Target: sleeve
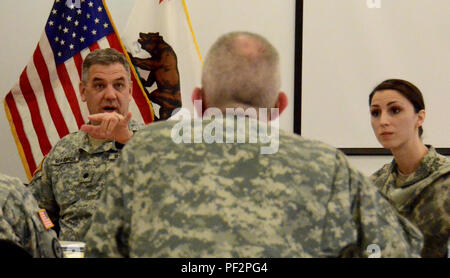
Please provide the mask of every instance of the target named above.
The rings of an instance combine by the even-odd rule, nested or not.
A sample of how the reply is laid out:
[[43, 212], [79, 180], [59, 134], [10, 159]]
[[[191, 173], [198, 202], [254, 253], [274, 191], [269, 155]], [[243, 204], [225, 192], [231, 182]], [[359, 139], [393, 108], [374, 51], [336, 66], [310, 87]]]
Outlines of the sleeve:
[[[19, 235], [22, 234], [25, 230], [24, 226], [20, 220], [25, 218], [18, 215], [21, 211], [16, 208], [14, 202], [11, 207], [11, 200], [10, 193], [3, 189], [0, 180], [0, 194], [2, 194], [0, 202], [0, 239], [9, 240], [21, 246], [23, 244]], [[14, 227], [19, 224], [21, 224], [17, 227]]]
[[39, 207], [45, 209], [55, 226], [55, 230], [59, 231], [59, 207], [55, 199], [53, 188], [51, 180], [51, 166], [49, 157], [45, 157], [42, 163], [41, 168], [36, 171], [28, 187], [31, 191], [38, 204]]
[[[45, 230], [37, 215], [38, 211], [37, 203], [29, 190], [22, 185], [18, 179], [16, 183], [10, 183], [10, 188], [9, 192], [1, 192], [7, 194], [6, 202], [2, 205], [2, 215], [0, 223], [0, 238], [4, 238], [12, 241], [20, 246], [34, 257], [63, 257], [57, 241], [55, 232], [51, 230]], [[7, 232], [6, 237], [4, 233], [2, 232]]]
[[424, 247], [421, 253], [422, 257], [445, 257], [447, 253], [447, 247], [450, 231], [450, 208], [449, 204], [450, 188], [450, 173], [447, 174], [442, 176], [424, 190], [419, 197], [419, 200], [414, 208], [412, 212], [412, 217], [424, 235]]
[[[17, 244], [25, 250], [34, 257], [39, 257], [39, 253], [35, 239], [35, 232], [30, 224], [29, 216], [24, 212], [23, 206], [24, 198], [17, 192], [11, 192], [8, 196], [3, 208], [3, 216], [7, 225], [8, 229], [1, 229], [8, 232], [6, 239], [10, 240]], [[5, 228], [5, 225], [1, 224], [2, 228]], [[3, 232], [1, 237], [4, 236]]]
[[86, 257], [96, 258], [101, 257], [129, 257], [128, 245], [128, 241], [130, 226], [129, 222], [125, 218], [127, 208], [124, 202], [124, 195], [123, 191], [125, 187], [129, 187], [130, 182], [128, 177], [132, 175], [127, 168], [122, 155], [111, 169], [105, 184], [105, 188], [97, 204], [97, 209], [93, 216], [91, 225], [86, 235]]
[[37, 251], [38, 253], [38, 257], [45, 258], [62, 258], [63, 256], [61, 248], [57, 239], [55, 231], [51, 229], [46, 230], [39, 217], [38, 216], [38, 211], [39, 209], [35, 199], [26, 187], [23, 193], [23, 197], [20, 204], [23, 210], [23, 214], [24, 214], [26, 218], [27, 228], [29, 231], [24, 238], [24, 246]]
[[369, 179], [356, 170], [351, 167], [343, 154], [339, 152], [337, 156], [339, 165], [348, 173], [348, 177], [351, 207], [353, 218], [358, 231], [358, 247], [360, 254], [365, 257], [419, 257], [420, 252], [422, 245], [422, 237], [419, 231], [407, 220], [398, 214], [395, 209], [370, 181]]

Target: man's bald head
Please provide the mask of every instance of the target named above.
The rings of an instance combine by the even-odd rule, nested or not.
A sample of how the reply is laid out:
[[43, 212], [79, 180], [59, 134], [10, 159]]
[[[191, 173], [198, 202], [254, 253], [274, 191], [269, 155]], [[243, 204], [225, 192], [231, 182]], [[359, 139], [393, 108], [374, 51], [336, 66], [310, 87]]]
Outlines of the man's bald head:
[[245, 32], [233, 32], [220, 37], [211, 48], [206, 58], [203, 66], [202, 83], [203, 90], [205, 95], [204, 98], [208, 107], [216, 107], [220, 109], [241, 107], [245, 109], [249, 107], [258, 108], [271, 108], [275, 107], [280, 87], [279, 58], [276, 49], [264, 38], [256, 34]]

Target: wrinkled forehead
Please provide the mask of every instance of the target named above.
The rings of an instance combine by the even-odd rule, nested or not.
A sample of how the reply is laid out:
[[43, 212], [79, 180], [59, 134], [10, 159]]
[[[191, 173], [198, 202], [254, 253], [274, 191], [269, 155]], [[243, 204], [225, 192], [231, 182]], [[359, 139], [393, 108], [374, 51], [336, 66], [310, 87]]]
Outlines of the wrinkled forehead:
[[99, 80], [111, 81], [118, 80], [122, 80], [126, 81], [129, 80], [128, 74], [123, 65], [119, 63], [116, 63], [108, 65], [98, 64], [94, 64], [89, 68], [88, 75], [88, 82]]

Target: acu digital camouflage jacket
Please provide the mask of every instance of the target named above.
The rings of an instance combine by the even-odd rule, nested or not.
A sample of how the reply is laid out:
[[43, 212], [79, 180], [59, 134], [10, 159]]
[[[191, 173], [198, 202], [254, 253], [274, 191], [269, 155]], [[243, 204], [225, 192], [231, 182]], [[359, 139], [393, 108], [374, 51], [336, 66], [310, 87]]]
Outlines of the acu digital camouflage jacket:
[[447, 247], [450, 231], [450, 160], [446, 157], [438, 154], [432, 146], [428, 146], [429, 150], [422, 160], [418, 169], [402, 183], [397, 185], [397, 179], [398, 175], [397, 166], [394, 159], [391, 163], [385, 165], [379, 170], [373, 174], [371, 178], [375, 183], [402, 215], [418, 226], [424, 236], [424, 247], [421, 254], [424, 257], [445, 257], [448, 251]]
[[[44, 159], [41, 167], [35, 174], [29, 186], [41, 208], [45, 208], [54, 223], [59, 226], [58, 239], [68, 241], [84, 241], [84, 236], [96, 206], [96, 202], [102, 192], [107, 174], [110, 167], [119, 156], [121, 150], [113, 140], [102, 141], [93, 139], [82, 131], [77, 131], [66, 136], [58, 142]], [[134, 132], [144, 126], [134, 121], [130, 121], [129, 128]]]
[[56, 257], [62, 257], [62, 250], [56, 237], [56, 233], [52, 230], [46, 230], [38, 215], [39, 208], [36, 201], [31, 193], [19, 179], [0, 174], [0, 239], [7, 240], [16, 244], [26, 250], [31, 256], [47, 258]]
[[[269, 136], [263, 125], [261, 130], [247, 127], [256, 120], [247, 118], [245, 131], [236, 125], [236, 121], [206, 121], [195, 124], [189, 121], [155, 123], [142, 130], [125, 147], [107, 179], [106, 186], [86, 237], [87, 257], [327, 257], [350, 256], [419, 257], [422, 239], [420, 232], [408, 221], [400, 216], [369, 180], [349, 165], [343, 153], [323, 143], [280, 131], [278, 136]], [[233, 133], [234, 143], [205, 142], [205, 135], [215, 128], [215, 135]], [[273, 154], [261, 154], [261, 147], [266, 145], [264, 141], [279, 145], [279, 149]], [[189, 134], [180, 143], [176, 137], [181, 124]], [[248, 133], [258, 132], [258, 142], [250, 143]], [[236, 136], [246, 134], [246, 143], [238, 143]], [[203, 143], [194, 143], [195, 135]]]

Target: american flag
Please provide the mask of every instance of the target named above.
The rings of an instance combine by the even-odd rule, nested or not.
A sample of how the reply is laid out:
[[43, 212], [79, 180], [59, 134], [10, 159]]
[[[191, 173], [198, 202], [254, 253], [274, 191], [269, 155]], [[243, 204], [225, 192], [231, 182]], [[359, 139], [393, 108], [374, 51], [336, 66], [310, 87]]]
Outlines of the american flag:
[[[29, 180], [42, 159], [62, 137], [79, 129], [87, 119], [88, 112], [87, 107], [81, 100], [78, 90], [81, 74], [83, 59], [92, 51], [99, 48], [114, 48], [123, 53], [124, 49], [104, 2], [100, 0], [55, 0], [41, 37], [31, 59], [21, 74], [18, 81], [6, 96], [4, 103], [7, 116], [27, 175]], [[133, 119], [147, 124], [153, 121], [153, 110], [150, 102], [145, 95], [140, 83], [136, 81], [136, 72], [132, 66], [133, 98], [130, 104], [130, 110], [133, 114]]]

